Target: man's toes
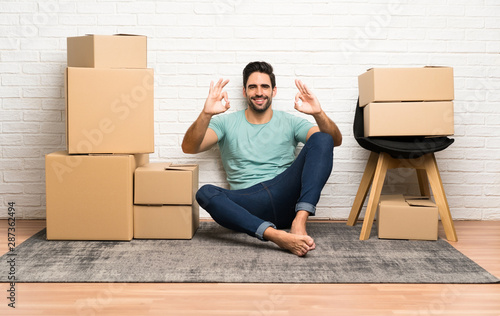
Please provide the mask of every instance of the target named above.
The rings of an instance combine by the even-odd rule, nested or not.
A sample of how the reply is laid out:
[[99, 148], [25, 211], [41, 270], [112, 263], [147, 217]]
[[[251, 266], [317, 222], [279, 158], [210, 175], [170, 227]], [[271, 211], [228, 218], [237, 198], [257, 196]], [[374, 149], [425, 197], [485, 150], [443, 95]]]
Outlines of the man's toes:
[[298, 250], [296, 254], [301, 257], [306, 255], [308, 251], [305, 249], [301, 249], [299, 250]]

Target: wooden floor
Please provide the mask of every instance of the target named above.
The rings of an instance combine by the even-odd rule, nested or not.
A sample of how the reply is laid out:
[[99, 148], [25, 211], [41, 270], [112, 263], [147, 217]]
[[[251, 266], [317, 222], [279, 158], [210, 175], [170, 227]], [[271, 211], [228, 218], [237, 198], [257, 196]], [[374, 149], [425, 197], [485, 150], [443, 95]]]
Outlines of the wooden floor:
[[[469, 316], [490, 315], [500, 316], [500, 284], [487, 285], [385, 284], [133, 284], [49, 283], [15, 284], [16, 308], [7, 307], [9, 284], [3, 283], [0, 289], [0, 315], [202, 315], [273, 315], [277, 316], [288, 315], [364, 315], [465, 315]], [[459, 241], [451, 244], [496, 276], [500, 278], [500, 222], [459, 221], [455, 223]], [[44, 227], [45, 221], [18, 221], [16, 225], [16, 240], [18, 244]], [[0, 220], [0, 254], [7, 252], [7, 220]], [[440, 236], [445, 237], [441, 230]]]

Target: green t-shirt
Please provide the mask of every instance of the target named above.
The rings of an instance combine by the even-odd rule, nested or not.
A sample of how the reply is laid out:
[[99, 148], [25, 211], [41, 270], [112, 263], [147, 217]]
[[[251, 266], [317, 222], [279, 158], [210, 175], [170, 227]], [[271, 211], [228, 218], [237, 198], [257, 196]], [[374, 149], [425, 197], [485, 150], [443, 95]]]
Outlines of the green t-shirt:
[[258, 183], [274, 178], [292, 164], [295, 158], [295, 148], [299, 142], [305, 143], [309, 129], [314, 126], [311, 122], [299, 117], [280, 111], [273, 110], [273, 115], [270, 121], [264, 124], [252, 124], [247, 121], [244, 110], [232, 113], [214, 116], [211, 120], [209, 126], [217, 135], [223, 165], [227, 175], [227, 179], [232, 190], [246, 188]]

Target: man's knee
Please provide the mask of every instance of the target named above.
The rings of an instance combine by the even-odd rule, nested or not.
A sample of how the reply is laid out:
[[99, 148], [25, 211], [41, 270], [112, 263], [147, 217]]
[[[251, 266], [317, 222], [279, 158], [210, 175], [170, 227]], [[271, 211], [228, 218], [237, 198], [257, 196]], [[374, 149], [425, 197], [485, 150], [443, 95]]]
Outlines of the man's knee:
[[201, 207], [204, 208], [209, 204], [211, 199], [215, 196], [219, 194], [220, 194], [220, 188], [216, 186], [209, 184], [205, 185], [203, 185], [197, 192], [195, 198], [196, 196], [196, 200]]
[[313, 134], [312, 134], [308, 140], [307, 143], [312, 143], [309, 145], [313, 145], [313, 146], [317, 145], [317, 147], [324, 149], [328, 151], [332, 151], [334, 146], [334, 142], [332, 137], [328, 134], [323, 132], [317, 132]]

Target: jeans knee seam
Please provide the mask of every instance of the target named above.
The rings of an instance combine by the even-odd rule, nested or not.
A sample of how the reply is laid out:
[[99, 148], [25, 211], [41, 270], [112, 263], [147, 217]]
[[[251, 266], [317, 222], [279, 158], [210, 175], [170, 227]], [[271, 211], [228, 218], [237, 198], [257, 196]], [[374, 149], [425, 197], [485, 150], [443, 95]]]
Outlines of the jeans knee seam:
[[276, 211], [276, 209], [273, 197], [271, 192], [268, 187], [264, 184], [262, 184], [263, 187], [266, 191], [267, 192], [270, 199], [274, 220], [274, 222], [276, 222], [278, 221]]

